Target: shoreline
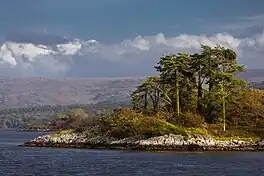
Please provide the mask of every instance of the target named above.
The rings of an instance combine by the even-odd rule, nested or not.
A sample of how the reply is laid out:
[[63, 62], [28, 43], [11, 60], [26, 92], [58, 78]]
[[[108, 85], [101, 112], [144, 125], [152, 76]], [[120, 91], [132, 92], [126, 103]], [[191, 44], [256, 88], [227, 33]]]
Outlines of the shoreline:
[[28, 144], [24, 143], [26, 144], [19, 145], [23, 147], [42, 148], [52, 148], [73, 149], [94, 150], [116, 150], [125, 151], [146, 152], [263, 152], [264, 150], [264, 146], [258, 147], [260, 146], [253, 146], [233, 147], [228, 148], [214, 147], [207, 147], [190, 145], [180, 146], [141, 146], [133, 145], [135, 146], [123, 145], [125, 146], [117, 145], [103, 145], [71, 144], [44, 144], [46, 145], [40, 144]]
[[216, 151], [252, 151], [256, 152], [260, 151], [264, 151], [264, 140], [256, 141], [229, 140], [225, 141], [215, 140], [211, 136], [195, 135], [194, 134], [186, 136], [171, 134], [160, 136], [145, 138], [141, 137], [132, 137], [121, 139], [117, 139], [112, 137], [106, 136], [87, 137], [85, 134], [75, 133], [54, 133], [41, 136], [34, 139], [26, 142], [20, 146], [29, 147], [61, 148], [87, 149], [112, 150], [139, 151], [191, 151], [195, 152]]

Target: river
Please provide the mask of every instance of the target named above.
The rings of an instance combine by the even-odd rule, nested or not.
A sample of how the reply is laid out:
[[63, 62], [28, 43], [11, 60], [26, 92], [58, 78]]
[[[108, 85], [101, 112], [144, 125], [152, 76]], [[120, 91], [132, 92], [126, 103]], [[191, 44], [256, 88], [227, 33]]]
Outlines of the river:
[[218, 176], [228, 175], [233, 176], [250, 175], [257, 176], [264, 175], [264, 153], [260, 152], [205, 152], [201, 153], [167, 152], [135, 152], [104, 150], [91, 150], [69, 149], [47, 148], [37, 148], [19, 147], [20, 144], [43, 133], [35, 132], [18, 132], [14, 130], [0, 130], [0, 175], [4, 176], [89, 176], [99, 175], [106, 176], [114, 176], [118, 175], [123, 176], [165, 176], [180, 175], [189, 176], [193, 175], [198, 176]]

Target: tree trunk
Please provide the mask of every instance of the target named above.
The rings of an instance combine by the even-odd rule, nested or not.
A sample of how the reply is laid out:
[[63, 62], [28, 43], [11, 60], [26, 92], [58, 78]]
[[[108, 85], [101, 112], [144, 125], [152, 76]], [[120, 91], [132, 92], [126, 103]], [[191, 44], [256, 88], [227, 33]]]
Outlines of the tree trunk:
[[179, 91], [179, 84], [178, 77], [176, 77], [176, 112], [178, 117], [180, 114], [180, 106]]
[[222, 104], [223, 108], [222, 106], [223, 120], [223, 129], [225, 132], [226, 128], [226, 107], [225, 96], [224, 87], [223, 86], [225, 85], [222, 85], [222, 91], [221, 89], [222, 95]]
[[198, 88], [197, 92], [198, 90], [197, 95], [197, 112], [200, 114], [202, 114], [202, 104], [201, 100], [203, 95], [202, 94], [202, 87], [201, 76], [199, 73], [198, 82]]
[[212, 76], [211, 69], [212, 69], [211, 66], [212, 68], [211, 63], [211, 56], [209, 56], [209, 92], [211, 92], [213, 86], [212, 81]]
[[146, 92], [144, 96], [144, 111], [148, 110], [147, 109], [148, 103], [148, 92]]
[[159, 95], [158, 90], [155, 89], [154, 94], [155, 94], [153, 104], [153, 110], [155, 114], [157, 113], [159, 106], [158, 108], [159, 104]]

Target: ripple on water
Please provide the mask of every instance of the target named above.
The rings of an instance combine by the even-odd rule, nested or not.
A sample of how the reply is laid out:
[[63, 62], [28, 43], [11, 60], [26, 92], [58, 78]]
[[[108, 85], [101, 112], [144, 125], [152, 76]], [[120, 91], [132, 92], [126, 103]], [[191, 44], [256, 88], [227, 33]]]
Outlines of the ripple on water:
[[[42, 148], [34, 148], [18, 147], [16, 143], [25, 141], [39, 135], [32, 133], [12, 133], [11, 135], [5, 134], [0, 134], [0, 175], [7, 176], [21, 176], [25, 175], [32, 176], [64, 176], [75, 175], [79, 176], [108, 175], [127, 175], [134, 176], [142, 175], [151, 176], [182, 175], [186, 176], [191, 175], [203, 176], [238, 175], [261, 175], [264, 171], [262, 164], [264, 161], [264, 153], [244, 152], [226, 152], [218, 153], [210, 152], [198, 153], [164, 152], [153, 153], [151, 152], [127, 152], [119, 151], [97, 150], [64, 149]], [[9, 141], [12, 139], [13, 143]]]

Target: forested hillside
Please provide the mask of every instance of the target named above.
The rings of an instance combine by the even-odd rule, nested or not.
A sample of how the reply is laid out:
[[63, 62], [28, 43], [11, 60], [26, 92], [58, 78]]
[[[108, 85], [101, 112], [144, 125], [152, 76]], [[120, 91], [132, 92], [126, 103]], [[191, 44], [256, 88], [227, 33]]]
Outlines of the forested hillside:
[[57, 114], [70, 112], [73, 109], [81, 108], [86, 110], [89, 114], [96, 114], [105, 109], [112, 109], [122, 107], [131, 107], [131, 105], [130, 101], [123, 101], [118, 102], [103, 102], [96, 104], [85, 104], [63, 105], [57, 105], [53, 106], [49, 105], [38, 106], [25, 108], [10, 108], [0, 109], [0, 128], [22, 128], [32, 126], [36, 126], [41, 125], [52, 120], [55, 116]]

